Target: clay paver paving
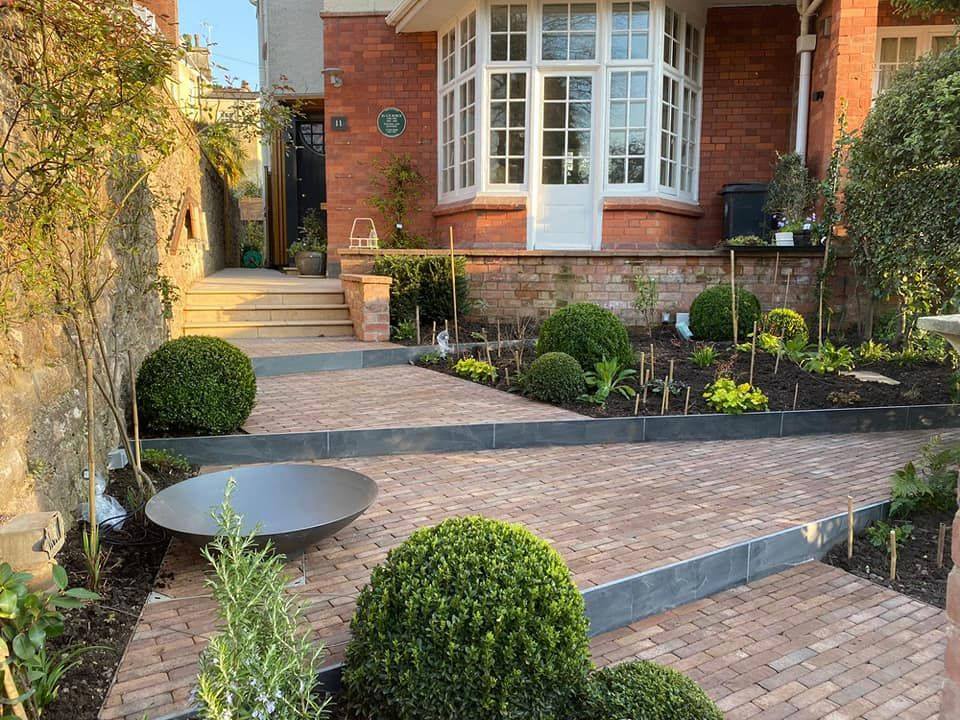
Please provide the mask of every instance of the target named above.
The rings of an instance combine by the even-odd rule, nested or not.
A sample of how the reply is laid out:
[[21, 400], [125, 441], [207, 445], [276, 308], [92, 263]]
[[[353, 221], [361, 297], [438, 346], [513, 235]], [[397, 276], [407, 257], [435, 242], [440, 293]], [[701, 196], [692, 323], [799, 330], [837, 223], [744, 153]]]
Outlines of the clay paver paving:
[[634, 659], [653, 660], [684, 672], [701, 685], [730, 720], [778, 717], [793, 720], [924, 720], [938, 717], [947, 625], [944, 611], [815, 561], [594, 638], [591, 646], [597, 664], [608, 665]]
[[257, 405], [244, 427], [245, 431], [254, 434], [298, 432], [338, 429], [427, 426], [525, 421], [585, 419], [581, 415], [424, 368], [407, 365], [377, 368], [311, 373], [258, 379]]
[[[579, 586], [585, 588], [844, 511], [848, 494], [860, 506], [887, 498], [891, 472], [916, 456], [919, 447], [936, 433], [926, 431], [696, 443], [667, 443], [549, 448], [360, 458], [337, 461], [338, 465], [367, 473], [381, 485], [376, 504], [348, 528], [304, 556], [305, 583], [298, 589], [312, 605], [306, 616], [331, 650], [330, 663], [341, 659], [357, 592], [368, 581], [370, 570], [415, 529], [455, 515], [478, 514], [521, 523], [552, 543], [568, 562]], [[177, 599], [147, 606], [101, 717], [105, 719], [157, 717], [185, 706], [194, 678], [196, 656], [214, 625], [212, 600], [204, 598], [204, 564], [195, 550], [175, 542], [165, 562], [158, 591]], [[960, 440], [960, 431], [947, 431], [943, 437]]]

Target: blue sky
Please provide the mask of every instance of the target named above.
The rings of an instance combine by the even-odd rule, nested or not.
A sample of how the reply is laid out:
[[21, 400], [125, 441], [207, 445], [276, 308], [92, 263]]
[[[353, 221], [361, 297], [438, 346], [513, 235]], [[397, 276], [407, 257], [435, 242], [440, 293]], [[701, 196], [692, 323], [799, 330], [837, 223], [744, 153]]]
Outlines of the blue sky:
[[241, 80], [247, 80], [253, 88], [258, 88], [258, 51], [256, 10], [248, 0], [179, 0], [180, 33], [199, 34], [203, 43], [207, 38], [213, 43], [211, 48], [215, 79], [221, 82], [229, 80], [231, 85], [239, 85]]

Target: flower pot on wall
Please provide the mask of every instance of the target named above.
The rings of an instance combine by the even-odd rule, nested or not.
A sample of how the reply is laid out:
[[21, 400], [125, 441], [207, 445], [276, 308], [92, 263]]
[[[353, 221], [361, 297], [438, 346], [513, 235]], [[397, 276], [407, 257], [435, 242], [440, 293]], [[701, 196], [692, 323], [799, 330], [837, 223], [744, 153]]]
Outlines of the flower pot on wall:
[[796, 247], [812, 247], [812, 234], [810, 230], [803, 230], [798, 232], [793, 232], [793, 242]]
[[311, 251], [304, 251], [296, 254], [296, 264], [299, 274], [305, 276], [320, 276], [325, 275], [326, 269], [326, 253], [315, 252]]
[[794, 247], [794, 232], [777, 232], [775, 235], [775, 242], [778, 247]]

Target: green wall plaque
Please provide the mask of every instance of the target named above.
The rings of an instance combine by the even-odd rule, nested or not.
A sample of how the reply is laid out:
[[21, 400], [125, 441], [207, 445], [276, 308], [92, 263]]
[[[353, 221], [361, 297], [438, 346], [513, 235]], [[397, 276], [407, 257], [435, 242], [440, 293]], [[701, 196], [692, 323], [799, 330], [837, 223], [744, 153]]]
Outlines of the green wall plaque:
[[386, 137], [391, 138], [399, 137], [405, 131], [406, 125], [406, 118], [403, 112], [399, 108], [391, 107], [381, 111], [378, 117], [377, 123], [379, 132]]

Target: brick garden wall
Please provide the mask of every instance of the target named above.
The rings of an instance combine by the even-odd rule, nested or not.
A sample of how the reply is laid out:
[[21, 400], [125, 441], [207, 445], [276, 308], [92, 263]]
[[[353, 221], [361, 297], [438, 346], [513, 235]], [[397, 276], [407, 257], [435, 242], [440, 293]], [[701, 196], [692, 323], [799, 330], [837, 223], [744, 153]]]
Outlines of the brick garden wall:
[[[706, 287], [729, 280], [729, 255], [725, 252], [688, 250], [648, 252], [608, 251], [591, 253], [463, 250], [457, 253], [466, 257], [472, 299], [483, 301], [483, 319], [514, 320], [518, 314], [543, 318], [559, 307], [573, 302], [590, 301], [611, 309], [628, 324], [637, 324], [640, 319], [633, 307], [635, 276], [639, 274], [659, 281], [659, 311], [686, 312], [694, 298]], [[737, 256], [737, 284], [757, 294], [764, 309], [782, 305], [788, 273], [791, 278], [787, 304], [811, 319], [815, 316], [817, 307], [816, 284], [823, 258], [812, 253], [781, 254], [779, 263], [775, 252]], [[844, 316], [836, 321], [845, 324], [856, 320], [856, 305], [847, 260], [841, 260], [830, 289], [833, 307], [847, 307]], [[375, 251], [347, 250], [342, 253], [344, 272], [365, 273], [371, 272]], [[383, 251], [392, 254], [444, 252], [440, 251]]]
[[[436, 33], [399, 34], [385, 23], [384, 15], [325, 14], [325, 65], [344, 69], [344, 83], [340, 89], [327, 83], [325, 101], [328, 228], [331, 270], [339, 264], [338, 249], [349, 246], [349, 236], [353, 218], [374, 215], [381, 237], [391, 231], [368, 203], [375, 190], [376, 167], [396, 155], [408, 154], [427, 179], [422, 207], [411, 215], [408, 226], [411, 231], [432, 237], [434, 225], [431, 212], [436, 185], [436, 106]], [[403, 135], [394, 139], [383, 137], [376, 128], [379, 111], [388, 107], [399, 107], [407, 117], [407, 128]], [[343, 132], [332, 131], [332, 118], [336, 116], [347, 117], [349, 129]]]

